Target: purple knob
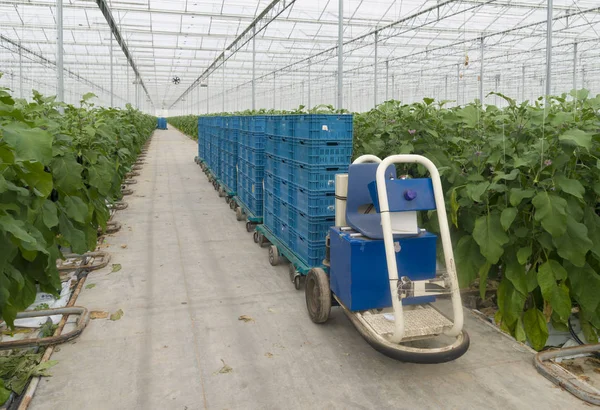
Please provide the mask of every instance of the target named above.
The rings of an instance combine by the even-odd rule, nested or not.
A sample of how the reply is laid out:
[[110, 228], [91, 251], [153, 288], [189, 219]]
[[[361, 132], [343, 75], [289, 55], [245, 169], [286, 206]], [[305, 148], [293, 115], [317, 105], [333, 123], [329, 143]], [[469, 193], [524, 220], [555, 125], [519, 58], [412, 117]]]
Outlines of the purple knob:
[[413, 190], [409, 189], [404, 192], [404, 197], [407, 201], [411, 201], [415, 199], [417, 196], [417, 192]]

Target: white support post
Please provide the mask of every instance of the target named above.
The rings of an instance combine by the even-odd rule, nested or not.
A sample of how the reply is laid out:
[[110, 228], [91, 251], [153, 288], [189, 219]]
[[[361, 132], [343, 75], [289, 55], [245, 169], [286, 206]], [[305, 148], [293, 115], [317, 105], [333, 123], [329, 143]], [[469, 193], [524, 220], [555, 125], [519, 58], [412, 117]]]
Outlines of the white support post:
[[19, 40], [19, 47], [18, 45], [19, 53], [19, 98], [24, 98], [23, 87], [23, 63], [22, 52], [21, 43]]
[[309, 60], [308, 69], [308, 85], [307, 94], [308, 92], [307, 101], [307, 106], [310, 110], [311, 106], [311, 65]]
[[210, 112], [210, 103], [209, 89], [210, 91], [209, 84], [209, 79], [208, 76], [206, 80], [207, 82], [207, 91], [206, 96], [207, 94], [206, 101], [206, 114], [209, 114]]
[[114, 90], [113, 69], [113, 37], [112, 32], [108, 35], [110, 35], [110, 48], [109, 52], [110, 62], [110, 69], [109, 73], [110, 77], [110, 107], [114, 107]]
[[551, 78], [552, 72], [551, 68], [552, 62], [552, 36], [553, 0], [547, 0], [547, 22], [546, 61], [546, 97], [551, 96], [551, 89], [552, 83]]
[[256, 39], [256, 28], [254, 25], [253, 29], [252, 48], [252, 110], [256, 110], [256, 88], [255, 84], [256, 80], [256, 43], [255, 45]]
[[388, 101], [389, 101], [389, 60], [386, 60], [386, 81], [385, 100]]
[[378, 101], [377, 95], [378, 93], [378, 36], [379, 38], [378, 32], [375, 32], [374, 37], [374, 109], [377, 105]]
[[273, 109], [276, 109], [276, 75], [277, 74], [273, 73]]
[[457, 64], [457, 80], [456, 99], [456, 103], [458, 107], [460, 104], [460, 64]]
[[225, 113], [225, 60], [223, 60], [222, 68], [223, 66], [222, 75], [222, 113]]
[[394, 101], [395, 98], [395, 76], [396, 75], [392, 74], [392, 91], [391, 96]]
[[57, 85], [57, 100], [60, 102], [64, 102], [64, 80], [63, 47], [63, 0], [56, 0], [56, 17], [57, 45], [56, 43], [57, 51], [56, 65]]
[[484, 75], [484, 37], [482, 36], [480, 40], [480, 69], [479, 90], [479, 98], [481, 106], [483, 106], [484, 93], [483, 89]]
[[445, 90], [444, 99], [447, 100], [448, 100], [448, 77], [446, 74], [445, 79]]
[[522, 67], [522, 80], [521, 101], [524, 102], [525, 100], [525, 74], [526, 68], [524, 64]]
[[573, 89], [577, 91], [577, 60], [578, 48], [578, 44], [576, 41], [574, 44], [573, 64]]
[[343, 0], [339, 0], [338, 5], [338, 58], [337, 81], [338, 86], [337, 95], [337, 108], [342, 110], [343, 106]]

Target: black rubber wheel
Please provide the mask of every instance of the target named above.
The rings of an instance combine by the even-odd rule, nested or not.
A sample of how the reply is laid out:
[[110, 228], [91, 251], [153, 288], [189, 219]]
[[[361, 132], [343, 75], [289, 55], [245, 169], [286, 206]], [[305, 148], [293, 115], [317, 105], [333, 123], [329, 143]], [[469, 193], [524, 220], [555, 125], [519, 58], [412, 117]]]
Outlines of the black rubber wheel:
[[219, 197], [225, 197], [226, 195], [225, 190], [224, 192], [223, 188], [220, 187], [218, 191]]
[[303, 276], [299, 275], [295, 276], [293, 283], [296, 290], [301, 290], [303, 281]]
[[259, 232], [257, 231], [255, 231], [253, 235], [253, 237], [254, 243], [258, 243], [259, 239]]
[[269, 248], [269, 261], [272, 266], [276, 266], [280, 263], [280, 259], [279, 252], [276, 246], [272, 244]]
[[231, 203], [231, 197], [226, 197], [225, 200], [226, 203], [229, 204]]
[[265, 244], [269, 243], [265, 236], [263, 234], [259, 232], [258, 241], [257, 243], [261, 248], [264, 247]]
[[235, 211], [235, 209], [236, 209], [238, 205], [237, 204], [234, 200], [232, 200], [229, 202], [230, 208], [231, 210]]
[[[314, 268], [309, 271], [306, 281], [305, 290], [305, 296], [307, 309], [310, 319], [315, 323], [321, 324], [328, 320], [331, 308], [331, 294], [328, 276], [322, 268]], [[294, 281], [296, 285], [296, 281], [300, 282], [300, 278], [298, 275]]]
[[244, 213], [241, 207], [237, 207], [236, 210], [236, 217], [237, 221], [243, 221], [244, 219]]
[[254, 224], [248, 221], [246, 224], [246, 228], [247, 232], [252, 232], [254, 229]]
[[294, 280], [297, 274], [296, 268], [293, 263], [290, 263], [289, 266], [289, 278], [291, 283], [294, 283]]

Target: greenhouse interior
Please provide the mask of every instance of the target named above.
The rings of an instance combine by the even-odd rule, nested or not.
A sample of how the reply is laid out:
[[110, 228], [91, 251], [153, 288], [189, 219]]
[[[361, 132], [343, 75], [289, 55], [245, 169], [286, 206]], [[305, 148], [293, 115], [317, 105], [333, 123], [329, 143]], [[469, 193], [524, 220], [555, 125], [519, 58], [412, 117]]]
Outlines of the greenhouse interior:
[[589, 0], [0, 0], [0, 409], [449, 409], [453, 408], [576, 409], [600, 405], [600, 2]]

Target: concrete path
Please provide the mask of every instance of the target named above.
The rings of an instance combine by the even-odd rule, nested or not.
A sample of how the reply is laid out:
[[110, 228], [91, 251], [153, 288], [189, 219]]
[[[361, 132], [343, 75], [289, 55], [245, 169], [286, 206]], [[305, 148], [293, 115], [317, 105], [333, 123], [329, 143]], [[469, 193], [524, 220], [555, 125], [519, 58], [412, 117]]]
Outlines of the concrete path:
[[[114, 263], [123, 265], [121, 270], [112, 274], [110, 267], [90, 274], [87, 283], [96, 287], [83, 290], [76, 304], [95, 310], [116, 311], [121, 308], [125, 314], [119, 321], [93, 320], [78, 340], [62, 346], [51, 358], [60, 361], [52, 370], [53, 377], [41, 381], [31, 406], [34, 410], [129, 409], [444, 409], [569, 409], [588, 408], [568, 393], [557, 388], [534, 370], [531, 353], [466, 312], [466, 328], [473, 342], [467, 354], [454, 362], [437, 365], [402, 364], [379, 354], [366, 343], [339, 309], [334, 309], [329, 323], [315, 326], [307, 317], [303, 292], [296, 291], [289, 281], [287, 266], [270, 267], [266, 249], [260, 249], [193, 161], [197, 144], [173, 129], [156, 133], [133, 195], [125, 198], [130, 206], [115, 217], [124, 227], [106, 241]], [[248, 315], [253, 321], [238, 321], [240, 315]]]

